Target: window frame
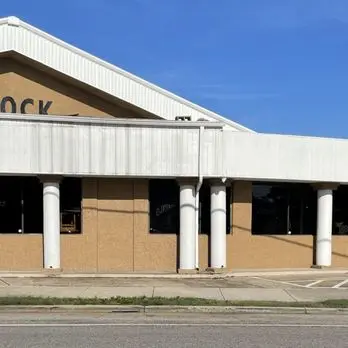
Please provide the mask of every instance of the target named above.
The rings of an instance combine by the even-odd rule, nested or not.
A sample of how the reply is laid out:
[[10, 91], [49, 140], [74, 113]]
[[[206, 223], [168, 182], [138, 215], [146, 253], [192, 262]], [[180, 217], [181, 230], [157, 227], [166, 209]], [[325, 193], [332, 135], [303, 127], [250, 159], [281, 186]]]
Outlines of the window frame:
[[[314, 236], [316, 233], [316, 215], [317, 211], [316, 206], [316, 193], [314, 188], [310, 184], [300, 183], [276, 182], [252, 182], [252, 199], [251, 234], [257, 236]], [[258, 231], [255, 227], [256, 214], [255, 212], [258, 206], [255, 202], [255, 188], [263, 186], [270, 189], [275, 188], [279, 188], [285, 191], [287, 193], [282, 197], [285, 197], [286, 205], [286, 209], [280, 217], [283, 215], [285, 226], [285, 231], [266, 232]], [[295, 205], [292, 205], [296, 198], [300, 204], [300, 211], [299, 230], [295, 230], [292, 226], [294, 226], [292, 219], [295, 209]], [[305, 227], [305, 220], [308, 219], [308, 215], [311, 220], [312, 227], [307, 231]], [[273, 218], [277, 219], [277, 213], [272, 213]], [[305, 208], [303, 207], [309, 208], [307, 214], [305, 214]], [[279, 205], [275, 209], [279, 209]], [[313, 208], [315, 213], [313, 215]]]

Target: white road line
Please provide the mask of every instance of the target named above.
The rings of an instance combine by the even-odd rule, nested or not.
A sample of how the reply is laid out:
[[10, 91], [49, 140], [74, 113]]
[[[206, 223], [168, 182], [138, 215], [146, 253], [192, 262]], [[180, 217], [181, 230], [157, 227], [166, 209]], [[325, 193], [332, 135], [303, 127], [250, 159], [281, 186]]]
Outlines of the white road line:
[[325, 279], [321, 280], [318, 280], [308, 284], [304, 287], [309, 288], [320, 283], [324, 281]]
[[332, 288], [340, 288], [340, 287], [348, 282], [348, 279], [345, 280], [333, 286]]
[[76, 323], [62, 324], [56, 323], [58, 324], [41, 323], [31, 324], [27, 324], [0, 324], [0, 328], [14, 328], [37, 327], [273, 327], [282, 328], [293, 327], [316, 328], [323, 328], [321, 327], [329, 328], [348, 328], [348, 324], [275, 324], [277, 323], [271, 324], [256, 324], [245, 324], [217, 323], [133, 323], [129, 324], [125, 323], [82, 323], [80, 324]]
[[298, 284], [284, 281], [269, 279], [255, 276], [251, 278], [258, 279], [274, 283], [289, 285], [291, 285], [297, 287], [303, 288], [306, 286]]

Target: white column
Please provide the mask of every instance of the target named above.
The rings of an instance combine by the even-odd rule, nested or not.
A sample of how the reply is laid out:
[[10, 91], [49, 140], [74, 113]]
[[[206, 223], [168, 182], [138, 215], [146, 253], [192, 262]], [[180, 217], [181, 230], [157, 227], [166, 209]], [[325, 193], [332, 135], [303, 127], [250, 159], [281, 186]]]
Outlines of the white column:
[[180, 232], [179, 267], [179, 271], [186, 271], [195, 270], [196, 258], [196, 247], [195, 224], [195, 186], [192, 184], [184, 184], [180, 183]]
[[226, 186], [220, 182], [219, 184], [213, 183], [211, 186], [211, 241], [210, 245], [211, 249], [211, 269], [221, 269], [226, 268]]
[[44, 269], [60, 269], [60, 195], [59, 182], [53, 181], [43, 181], [43, 205], [44, 213], [43, 211], [44, 221], [43, 231], [44, 237]]
[[319, 189], [317, 192], [317, 225], [316, 248], [316, 266], [331, 266], [332, 240], [332, 223], [333, 201], [332, 189]]

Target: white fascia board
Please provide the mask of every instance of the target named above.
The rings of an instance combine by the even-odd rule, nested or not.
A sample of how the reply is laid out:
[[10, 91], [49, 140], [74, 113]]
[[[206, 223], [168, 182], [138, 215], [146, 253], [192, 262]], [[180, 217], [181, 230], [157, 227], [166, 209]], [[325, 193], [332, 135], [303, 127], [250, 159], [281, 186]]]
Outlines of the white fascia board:
[[203, 127], [209, 129], [223, 129], [224, 125], [223, 123], [215, 122], [183, 122], [162, 120], [142, 119], [122, 119], [98, 117], [65, 116], [53, 115], [23, 114], [1, 113], [0, 125], [2, 121], [29, 122], [54, 123], [77, 125], [85, 124], [99, 126], [123, 126], [136, 127], [169, 128], [183, 129], [192, 128], [198, 128]]
[[79, 49], [33, 26], [22, 21], [16, 17], [0, 18], [0, 25], [12, 26], [12, 30], [7, 30], [6, 47], [0, 47], [0, 51], [14, 51], [77, 80], [147, 111], [164, 119], [174, 121], [176, 116], [191, 116], [193, 121], [197, 121], [202, 118], [208, 121], [223, 122], [226, 128], [238, 131], [250, 132], [254, 131], [180, 97], [117, 67]]

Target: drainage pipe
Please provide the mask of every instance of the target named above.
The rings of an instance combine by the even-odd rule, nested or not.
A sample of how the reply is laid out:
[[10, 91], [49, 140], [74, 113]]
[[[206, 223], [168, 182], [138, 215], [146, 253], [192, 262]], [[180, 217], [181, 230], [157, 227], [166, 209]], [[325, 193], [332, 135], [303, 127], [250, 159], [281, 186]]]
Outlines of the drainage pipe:
[[198, 182], [196, 187], [195, 200], [195, 214], [196, 212], [195, 221], [196, 245], [195, 251], [196, 255], [196, 268], [198, 271], [199, 267], [199, 193], [202, 186], [203, 181], [202, 168], [202, 162], [203, 142], [203, 138], [204, 126], [200, 126], [199, 131], [199, 138], [198, 159]]

